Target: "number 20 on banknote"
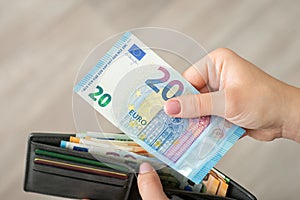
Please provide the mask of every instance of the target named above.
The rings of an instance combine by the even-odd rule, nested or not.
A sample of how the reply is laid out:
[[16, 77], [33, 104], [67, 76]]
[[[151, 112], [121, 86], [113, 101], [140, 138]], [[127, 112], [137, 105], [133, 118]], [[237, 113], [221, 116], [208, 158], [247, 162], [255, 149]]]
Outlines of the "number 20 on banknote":
[[[98, 101], [97, 102], [100, 107], [105, 107], [111, 102], [111, 98], [112, 99], [110, 94], [104, 93], [103, 95], [103, 91], [104, 92], [102, 87], [98, 85], [97, 84], [96, 89], [99, 91], [92, 93], [91, 92], [88, 96], [94, 101]], [[98, 97], [99, 99], [96, 98]]]
[[[184, 85], [178, 80], [172, 80], [163, 88], [162, 93], [162, 98], [166, 101], [171, 98], [178, 96], [179, 96], [183, 93], [184, 87]], [[163, 77], [159, 79], [149, 79], [144, 82], [153, 90], [157, 93], [160, 91], [158, 87], [155, 86], [155, 84], [158, 84], [167, 82], [170, 78], [170, 74], [166, 68], [165, 70], [165, 68], [161, 66], [157, 69], [162, 72], [163, 72]], [[178, 90], [170, 97], [167, 96], [168, 93], [172, 87], [176, 86], [176, 85], [178, 86]]]
[[[172, 80], [163, 88], [162, 93], [162, 98], [166, 101], [171, 98], [178, 96], [179, 96], [183, 93], [184, 87], [183, 83], [182, 83], [178, 80]], [[96, 89], [97, 91], [93, 93], [90, 93], [89, 96], [93, 101], [97, 101], [98, 105], [101, 107], [105, 107], [111, 102], [112, 98], [110, 94], [104, 93], [103, 95], [103, 88], [97, 84]], [[170, 78], [170, 74], [167, 69], [161, 66], [157, 69], [163, 73], [163, 77], [158, 79], [147, 79], [145, 82], [151, 89], [157, 93], [159, 93], [160, 89], [155, 85], [167, 82]], [[176, 86], [177, 85], [178, 86], [177, 91], [170, 97], [168, 97], [168, 93], [171, 89], [171, 88]]]

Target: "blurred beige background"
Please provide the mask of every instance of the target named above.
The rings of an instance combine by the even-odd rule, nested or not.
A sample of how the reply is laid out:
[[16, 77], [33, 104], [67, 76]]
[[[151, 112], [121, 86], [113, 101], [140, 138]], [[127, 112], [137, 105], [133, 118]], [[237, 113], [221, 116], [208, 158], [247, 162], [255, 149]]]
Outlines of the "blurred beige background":
[[[13, 0], [7, 1], [1, 0], [0, 5], [0, 114], [0, 144], [1, 148], [0, 157], [0, 199], [57, 199], [53, 197], [23, 192], [23, 183], [27, 134], [34, 131], [74, 132], [75, 128], [73, 120], [71, 102], [73, 84], [78, 68], [91, 49], [100, 42], [114, 34], [136, 27], [155, 26], [170, 28], [180, 31], [192, 37], [200, 43], [209, 51], [219, 47], [228, 47], [254, 63], [270, 74], [293, 85], [300, 87], [300, 9], [300, 1], [245, 1], [233, 0], [193, 1], [189, 0], [181, 1], [157, 1], [137, 0], [121, 1], [35, 0], [19, 1]], [[299, 199], [300, 159], [300, 144], [282, 139], [267, 143], [256, 141], [250, 138], [244, 138], [236, 144], [216, 167], [254, 193], [260, 199]]]

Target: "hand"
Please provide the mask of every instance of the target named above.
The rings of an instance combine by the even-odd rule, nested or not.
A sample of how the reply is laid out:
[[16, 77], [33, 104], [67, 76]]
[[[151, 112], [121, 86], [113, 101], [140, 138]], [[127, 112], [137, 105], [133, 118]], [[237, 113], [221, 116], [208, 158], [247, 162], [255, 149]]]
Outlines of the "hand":
[[140, 194], [143, 200], [166, 200], [168, 199], [164, 192], [158, 175], [151, 165], [148, 163], [142, 163], [140, 166], [140, 171], [138, 177], [138, 186]]
[[190, 83], [202, 93], [198, 95], [184, 95], [168, 100], [165, 104], [165, 112], [170, 115], [176, 117], [195, 117], [209, 115], [217, 115], [223, 117], [229, 121], [242, 127], [246, 128], [248, 135], [256, 139], [268, 141], [279, 137], [283, 137], [295, 140], [300, 142], [299, 124], [300, 114], [300, 94], [299, 89], [288, 85], [272, 77], [261, 70], [251, 63], [242, 58], [230, 50], [226, 49], [217, 49], [185, 71], [183, 75]]

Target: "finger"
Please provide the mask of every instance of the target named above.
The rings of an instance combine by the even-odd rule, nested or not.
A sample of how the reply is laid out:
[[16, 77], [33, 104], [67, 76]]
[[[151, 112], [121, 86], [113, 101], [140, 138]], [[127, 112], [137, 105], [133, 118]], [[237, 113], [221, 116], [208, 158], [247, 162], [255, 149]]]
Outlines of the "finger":
[[190, 67], [185, 71], [184, 70], [183, 76], [186, 80], [190, 82], [196, 89], [200, 91], [202, 88], [206, 86], [207, 80], [207, 76], [204, 75], [208, 74], [206, 72], [206, 68], [205, 66], [196, 68], [198, 67], [195, 66], [197, 65], [193, 65]]
[[175, 117], [188, 118], [192, 118], [201, 116], [214, 115], [225, 117], [225, 91], [218, 91], [218, 92], [190, 95], [185, 95], [181, 96], [171, 99], [166, 102], [165, 103], [164, 109], [167, 114], [172, 116]]
[[148, 163], [142, 163], [140, 166], [140, 171], [138, 177], [138, 186], [140, 194], [143, 200], [151, 200], [155, 199], [160, 200], [164, 200], [168, 199], [164, 192], [158, 175], [151, 165]]
[[[183, 76], [198, 90], [202, 92], [203, 88], [207, 88], [204, 90], [215, 91], [219, 88], [220, 79], [220, 75], [222, 67], [223, 63], [221, 62], [216, 62], [217, 58], [215, 57], [217, 56], [216, 51], [220, 51], [219, 50], [215, 50], [207, 55], [196, 63], [194, 64], [186, 70], [183, 74]], [[217, 63], [218, 65], [215, 64]]]
[[210, 88], [206, 85], [207, 86], [202, 87], [199, 91], [201, 92], [199, 93], [205, 93], [212, 92]]

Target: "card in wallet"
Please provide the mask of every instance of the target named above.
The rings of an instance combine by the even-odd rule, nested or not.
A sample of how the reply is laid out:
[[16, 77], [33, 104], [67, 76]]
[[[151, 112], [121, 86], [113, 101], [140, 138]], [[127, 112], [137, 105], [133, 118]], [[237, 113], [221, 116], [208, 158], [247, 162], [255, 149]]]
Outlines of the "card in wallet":
[[[110, 168], [99, 162], [88, 152], [76, 151], [68, 149], [60, 148], [60, 142], [63, 140], [68, 140], [70, 136], [76, 136], [73, 134], [46, 133], [31, 133], [28, 140], [25, 177], [24, 182], [24, 190], [30, 192], [77, 199], [121, 200], [140, 200], [141, 197], [138, 191], [136, 176], [134, 173], [126, 172], [118, 167]], [[181, 190], [168, 185], [164, 186], [164, 190], [168, 197], [173, 198], [174, 197], [183, 199], [200, 200], [256, 200], [255, 196], [231, 179], [229, 180], [226, 197], [223, 197], [196, 192]]]

